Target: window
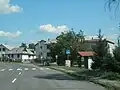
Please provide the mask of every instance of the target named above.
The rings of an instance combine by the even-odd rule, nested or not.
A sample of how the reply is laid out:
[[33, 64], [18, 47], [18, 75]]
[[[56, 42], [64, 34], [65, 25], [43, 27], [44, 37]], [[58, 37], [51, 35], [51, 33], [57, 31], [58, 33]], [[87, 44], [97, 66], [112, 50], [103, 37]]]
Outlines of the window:
[[50, 47], [50, 45], [47, 45], [47, 49], [51, 48]]
[[11, 56], [13, 59], [13, 54]]
[[50, 55], [51, 57], [51, 53], [47, 53], [48, 58]]
[[3, 51], [5, 51], [5, 48], [3, 48]]
[[0, 50], [1, 52], [1, 47]]
[[42, 51], [41, 54], [42, 55], [43, 55]]
[[17, 55], [18, 59], [20, 56], [18, 53]]
[[9, 59], [10, 58], [10, 54], [8, 54]]
[[42, 49], [42, 46], [39, 47]]

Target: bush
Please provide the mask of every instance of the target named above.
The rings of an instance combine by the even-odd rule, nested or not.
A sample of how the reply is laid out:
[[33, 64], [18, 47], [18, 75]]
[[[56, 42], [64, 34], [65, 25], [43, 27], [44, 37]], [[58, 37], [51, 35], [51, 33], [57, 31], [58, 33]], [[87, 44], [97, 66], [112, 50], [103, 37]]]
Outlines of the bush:
[[40, 63], [41, 63], [41, 60], [37, 58], [33, 60], [35, 61], [33, 62]]
[[104, 74], [99, 77], [103, 79], [114, 80], [120, 80], [120, 74], [112, 72], [105, 72]]

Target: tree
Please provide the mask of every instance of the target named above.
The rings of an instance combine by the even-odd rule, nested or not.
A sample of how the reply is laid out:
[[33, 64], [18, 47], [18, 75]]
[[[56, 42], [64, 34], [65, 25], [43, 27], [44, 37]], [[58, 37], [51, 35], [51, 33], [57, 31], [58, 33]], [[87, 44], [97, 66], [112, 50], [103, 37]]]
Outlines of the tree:
[[[61, 33], [61, 35], [57, 36], [56, 40], [57, 38], [57, 42], [55, 46], [57, 50], [56, 51], [57, 56], [58, 55], [60, 60], [63, 60], [61, 61], [60, 62], [64, 61], [63, 62], [64, 62], [65, 58], [66, 60], [66, 52], [65, 54], [66, 49], [69, 49], [71, 51], [70, 58], [70, 59], [72, 63], [76, 60], [78, 51], [83, 50], [83, 47], [79, 46], [84, 42], [84, 37], [83, 32], [81, 29], [80, 32], [76, 34], [73, 30], [74, 29], [70, 30], [70, 31], [65, 33]], [[64, 59], [61, 59], [62, 58]]]
[[119, 69], [120, 71], [120, 47], [119, 38], [118, 40], [118, 44], [115, 48], [113, 52], [115, 61], [115, 65], [117, 67], [113, 70], [116, 72], [120, 72]]
[[97, 39], [96, 44], [93, 48], [93, 52], [94, 50], [95, 54], [93, 58], [92, 69], [103, 69], [102, 67], [104, 60], [103, 62], [104, 58], [108, 52], [108, 45], [106, 39], [103, 39], [103, 36], [101, 32], [101, 29], [99, 29], [98, 36], [98, 41]]
[[32, 43], [28, 45], [29, 49], [35, 49], [35, 47], [34, 43]]
[[22, 47], [27, 48], [27, 45], [25, 43], [21, 43], [21, 46], [18, 47]]
[[57, 54], [56, 49], [57, 51], [56, 44], [57, 43], [51, 43], [50, 42], [49, 47], [51, 54], [50, 52], [52, 59], [53, 62], [56, 61], [56, 57], [55, 57]]
[[119, 8], [120, 0], [109, 0], [104, 4], [107, 5], [107, 6], [111, 12], [112, 9], [118, 10]]

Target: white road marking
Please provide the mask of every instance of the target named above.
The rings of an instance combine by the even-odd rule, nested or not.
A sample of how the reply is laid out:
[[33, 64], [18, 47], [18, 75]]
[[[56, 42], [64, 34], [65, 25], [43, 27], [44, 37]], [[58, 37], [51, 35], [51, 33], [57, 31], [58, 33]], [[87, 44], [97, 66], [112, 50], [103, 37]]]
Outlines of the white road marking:
[[19, 75], [21, 75], [21, 72], [19, 72]]
[[32, 70], [36, 70], [36, 68], [32, 68]]
[[23, 70], [19, 68], [16, 70], [21, 71]]
[[47, 68], [45, 69], [49, 70], [51, 69]]
[[28, 68], [23, 69], [26, 70], [28, 70]]
[[14, 69], [10, 69], [7, 71], [12, 71]]
[[42, 68], [40, 68], [40, 70], [45, 70]]
[[61, 68], [61, 70], [65, 71], [64, 70], [66, 69]]
[[5, 71], [5, 69], [1, 69], [1, 71]]
[[16, 79], [13, 79], [12, 83], [13, 83], [18, 79], [14, 78]]

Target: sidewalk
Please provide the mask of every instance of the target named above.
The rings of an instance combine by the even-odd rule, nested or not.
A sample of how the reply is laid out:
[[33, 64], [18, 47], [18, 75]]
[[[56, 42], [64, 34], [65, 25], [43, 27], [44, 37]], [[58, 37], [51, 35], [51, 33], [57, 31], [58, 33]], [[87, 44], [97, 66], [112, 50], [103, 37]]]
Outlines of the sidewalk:
[[98, 76], [96, 75], [100, 72], [96, 72], [85, 69], [73, 67], [58, 66], [49, 66], [49, 68], [63, 72], [74, 77], [79, 80], [84, 80], [95, 83], [101, 85], [105, 87], [109, 90], [120, 90], [120, 81], [112, 80], [102, 79]]

